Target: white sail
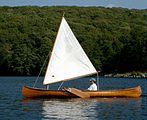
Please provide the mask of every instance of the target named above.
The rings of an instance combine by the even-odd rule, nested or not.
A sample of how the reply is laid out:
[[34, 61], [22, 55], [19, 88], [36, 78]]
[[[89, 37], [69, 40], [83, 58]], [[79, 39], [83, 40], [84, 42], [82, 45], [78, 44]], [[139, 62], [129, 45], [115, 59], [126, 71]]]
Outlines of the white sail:
[[44, 85], [53, 83], [61, 81], [69, 80], [75, 78], [76, 78], [90, 74], [98, 73], [94, 67], [87, 56], [74, 35], [64, 17], [63, 16], [58, 32], [53, 49], [47, 69], [44, 81], [43, 83]]

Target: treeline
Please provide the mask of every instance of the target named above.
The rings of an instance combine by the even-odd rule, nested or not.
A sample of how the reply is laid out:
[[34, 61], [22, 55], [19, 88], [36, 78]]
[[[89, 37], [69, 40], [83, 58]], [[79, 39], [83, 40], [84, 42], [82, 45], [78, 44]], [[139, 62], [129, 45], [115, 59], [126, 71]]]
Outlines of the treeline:
[[[142, 10], [119, 8], [88, 7], [46, 7], [26, 6], [24, 7], [0, 7], [0, 75], [38, 75], [39, 72], [47, 56], [51, 50], [55, 40], [58, 29], [63, 13], [65, 12], [65, 17], [71, 28], [87, 54], [90, 58], [97, 70], [101, 70], [103, 72], [118, 72], [139, 71], [143, 71], [147, 70], [147, 10]], [[42, 74], [45, 72], [45, 67], [44, 70]]]

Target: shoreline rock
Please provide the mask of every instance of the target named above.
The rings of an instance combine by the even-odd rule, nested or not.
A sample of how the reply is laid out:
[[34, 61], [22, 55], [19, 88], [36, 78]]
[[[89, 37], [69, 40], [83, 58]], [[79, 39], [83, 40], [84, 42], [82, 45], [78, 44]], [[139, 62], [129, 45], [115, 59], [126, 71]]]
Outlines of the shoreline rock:
[[134, 72], [121, 73], [109, 74], [103, 75], [106, 77], [125, 77], [138, 78], [147, 78], [147, 72], [140, 72], [132, 71]]

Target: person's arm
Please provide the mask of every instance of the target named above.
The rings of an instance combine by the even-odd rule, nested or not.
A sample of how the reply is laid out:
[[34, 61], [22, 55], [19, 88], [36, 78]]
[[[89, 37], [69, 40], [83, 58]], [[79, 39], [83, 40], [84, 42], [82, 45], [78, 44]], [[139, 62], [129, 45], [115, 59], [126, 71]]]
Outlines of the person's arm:
[[92, 90], [92, 84], [88, 89], [88, 90]]

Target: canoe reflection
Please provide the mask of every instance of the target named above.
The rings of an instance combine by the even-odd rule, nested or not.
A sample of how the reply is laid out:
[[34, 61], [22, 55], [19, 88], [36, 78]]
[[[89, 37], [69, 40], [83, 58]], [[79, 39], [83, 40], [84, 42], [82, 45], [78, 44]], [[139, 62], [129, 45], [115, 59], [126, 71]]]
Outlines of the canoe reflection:
[[135, 118], [135, 120], [140, 113], [141, 115], [141, 99], [139, 98], [105, 98], [89, 99], [85, 99], [77, 98], [75, 99], [64, 99], [44, 100], [43, 101], [42, 109], [43, 109], [42, 115], [44, 116], [43, 119], [75, 119], [79, 120], [84, 119], [84, 120], [91, 119], [105, 119], [109, 118], [114, 119], [126, 119], [130, 118], [130, 116]]

